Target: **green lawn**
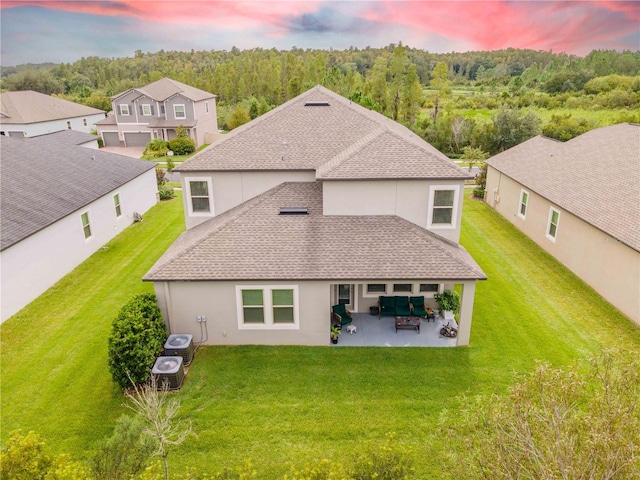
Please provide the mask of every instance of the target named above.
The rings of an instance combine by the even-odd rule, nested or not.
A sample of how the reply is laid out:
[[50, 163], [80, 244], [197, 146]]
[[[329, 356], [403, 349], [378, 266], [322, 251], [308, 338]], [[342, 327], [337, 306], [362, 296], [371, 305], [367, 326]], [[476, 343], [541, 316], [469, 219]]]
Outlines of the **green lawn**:
[[[465, 199], [462, 242], [486, 272], [490, 280], [478, 283], [470, 348], [448, 348], [211, 347], [199, 349], [179, 396], [183, 415], [192, 420], [195, 434], [169, 457], [175, 472], [194, 465], [200, 472], [220, 470], [224, 466], [238, 466], [249, 458], [262, 478], [279, 478], [293, 465], [301, 465], [318, 458], [331, 458], [345, 462], [368, 441], [381, 441], [388, 432], [394, 432], [398, 443], [414, 445], [418, 478], [448, 478], [444, 456], [452, 441], [441, 436], [441, 413], [457, 414], [464, 395], [502, 393], [514, 382], [515, 374], [530, 372], [537, 358], [561, 367], [607, 346], [640, 351], [640, 330], [482, 202]], [[74, 458], [87, 458], [95, 441], [108, 433], [122, 410], [122, 398], [111, 383], [106, 366], [106, 342], [110, 322], [124, 302], [134, 294], [152, 289], [138, 280], [183, 228], [180, 199], [156, 206], [141, 224], [135, 225], [51, 290], [2, 326], [2, 439], [14, 428], [35, 429], [57, 450], [70, 453]]]

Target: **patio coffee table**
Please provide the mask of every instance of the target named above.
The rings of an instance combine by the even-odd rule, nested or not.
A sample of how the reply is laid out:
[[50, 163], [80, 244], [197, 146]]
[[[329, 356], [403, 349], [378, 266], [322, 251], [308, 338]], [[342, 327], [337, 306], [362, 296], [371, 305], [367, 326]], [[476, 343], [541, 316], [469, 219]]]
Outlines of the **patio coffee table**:
[[420, 331], [420, 317], [402, 316], [396, 316], [395, 319], [395, 327], [396, 333], [399, 328], [415, 328], [419, 335]]

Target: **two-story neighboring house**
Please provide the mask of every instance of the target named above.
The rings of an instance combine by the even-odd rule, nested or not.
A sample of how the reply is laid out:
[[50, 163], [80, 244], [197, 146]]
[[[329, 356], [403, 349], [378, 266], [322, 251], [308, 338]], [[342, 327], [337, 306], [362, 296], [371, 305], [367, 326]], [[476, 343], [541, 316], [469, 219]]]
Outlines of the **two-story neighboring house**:
[[0, 134], [13, 137], [32, 137], [67, 130], [90, 133], [96, 123], [106, 118], [104, 111], [34, 91], [16, 91], [0, 93]]
[[375, 112], [366, 109], [322, 87], [315, 87], [281, 106], [236, 129], [180, 166], [187, 230], [143, 278], [154, 283], [159, 305], [172, 333], [191, 333], [206, 344], [328, 344], [331, 306], [340, 302], [355, 312], [369, 312], [381, 295], [419, 295], [432, 300], [434, 293], [459, 285], [462, 295], [457, 345], [469, 344], [476, 281], [487, 277], [459, 242], [464, 182], [470, 175], [408, 129]]
[[137, 147], [144, 146], [152, 139], [159, 138], [169, 141], [177, 136], [176, 130], [180, 127], [184, 127], [189, 137], [193, 139], [197, 146], [210, 142], [207, 138], [217, 134], [218, 130], [215, 95], [168, 78], [163, 78], [144, 87], [130, 89], [112, 97], [112, 112], [108, 117], [96, 125], [98, 132], [102, 137], [105, 146], [116, 146]]
[[640, 326], [640, 125], [624, 123], [592, 130], [564, 143], [540, 135], [488, 159], [486, 202], [493, 208], [573, 272], [632, 320]]

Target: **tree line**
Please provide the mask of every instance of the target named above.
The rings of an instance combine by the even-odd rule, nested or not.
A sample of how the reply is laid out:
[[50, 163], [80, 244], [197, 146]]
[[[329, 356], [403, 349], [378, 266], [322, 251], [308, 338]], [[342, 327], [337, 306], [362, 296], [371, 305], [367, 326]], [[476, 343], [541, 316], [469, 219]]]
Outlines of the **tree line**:
[[[501, 141], [497, 132], [505, 129], [495, 120], [516, 118], [531, 128], [523, 134], [524, 139], [542, 132], [560, 140], [566, 140], [596, 126], [592, 121], [559, 115], [545, 126], [522, 110], [531, 107], [552, 109], [568, 107], [621, 109], [621, 121], [640, 121], [637, 111], [640, 95], [640, 52], [596, 50], [584, 57], [552, 52], [521, 49], [438, 54], [405, 46], [400, 43], [378, 48], [327, 50], [293, 48], [289, 50], [265, 49], [218, 51], [163, 51], [144, 53], [138, 49], [132, 57], [116, 58], [84, 57], [72, 63], [2, 67], [2, 90], [33, 90], [54, 95], [107, 111], [111, 109], [110, 96], [166, 77], [217, 94], [219, 126], [224, 129], [232, 129], [283, 103], [315, 85], [320, 84], [366, 107], [377, 111], [413, 129], [440, 150], [453, 157], [461, 156], [465, 147], [480, 148], [491, 154], [513, 145], [510, 140]], [[461, 109], [494, 111], [491, 121], [458, 114]]]

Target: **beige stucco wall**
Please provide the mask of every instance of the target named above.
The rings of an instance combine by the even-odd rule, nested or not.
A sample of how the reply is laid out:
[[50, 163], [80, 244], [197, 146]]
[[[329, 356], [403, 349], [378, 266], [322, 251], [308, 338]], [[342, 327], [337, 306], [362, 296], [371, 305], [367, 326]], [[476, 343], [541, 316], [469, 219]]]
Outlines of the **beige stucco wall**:
[[[154, 286], [159, 305], [172, 333], [186, 333], [194, 335], [194, 342], [202, 342], [207, 345], [246, 345], [250, 344], [271, 345], [329, 345], [330, 309], [330, 286], [328, 282], [265, 282], [265, 285], [298, 285], [299, 321], [299, 329], [259, 329], [251, 330], [239, 328], [236, 285], [262, 285], [255, 282], [156, 282]], [[207, 321], [203, 323], [197, 322], [197, 316], [207, 316]]]
[[[489, 166], [488, 170], [486, 199], [487, 203], [592, 287], [601, 295], [636, 323], [640, 325], [640, 253], [634, 250], [554, 204], [531, 190], [523, 187], [517, 182]], [[556, 241], [549, 240], [546, 236], [549, 212], [551, 206], [560, 212]], [[523, 188], [530, 194], [525, 219], [518, 216], [520, 193]]]
[[[460, 227], [464, 189], [463, 181], [433, 180], [365, 180], [361, 181], [323, 181], [323, 211], [325, 215], [397, 215], [420, 226], [457, 243], [460, 236]], [[455, 223], [454, 227], [434, 226], [428, 226], [428, 218], [430, 206], [430, 193], [433, 186], [453, 186], [457, 188], [457, 203], [455, 207]]]
[[[264, 171], [262, 172], [181, 172], [181, 178], [183, 193], [184, 208], [187, 230], [244, 202], [284, 182], [307, 182], [315, 180], [315, 173], [311, 171]], [[212, 211], [207, 215], [192, 215], [189, 211], [189, 205], [190, 199], [188, 185], [189, 180], [194, 178], [201, 179], [207, 179], [211, 182], [213, 206]]]
[[[216, 108], [216, 102], [215, 98], [210, 98], [210, 99], [197, 102], [194, 103], [195, 115], [197, 120], [197, 124], [195, 128], [195, 138], [197, 148], [205, 143], [206, 143], [205, 138], [218, 133], [218, 128]], [[208, 112], [206, 107], [208, 104]]]

